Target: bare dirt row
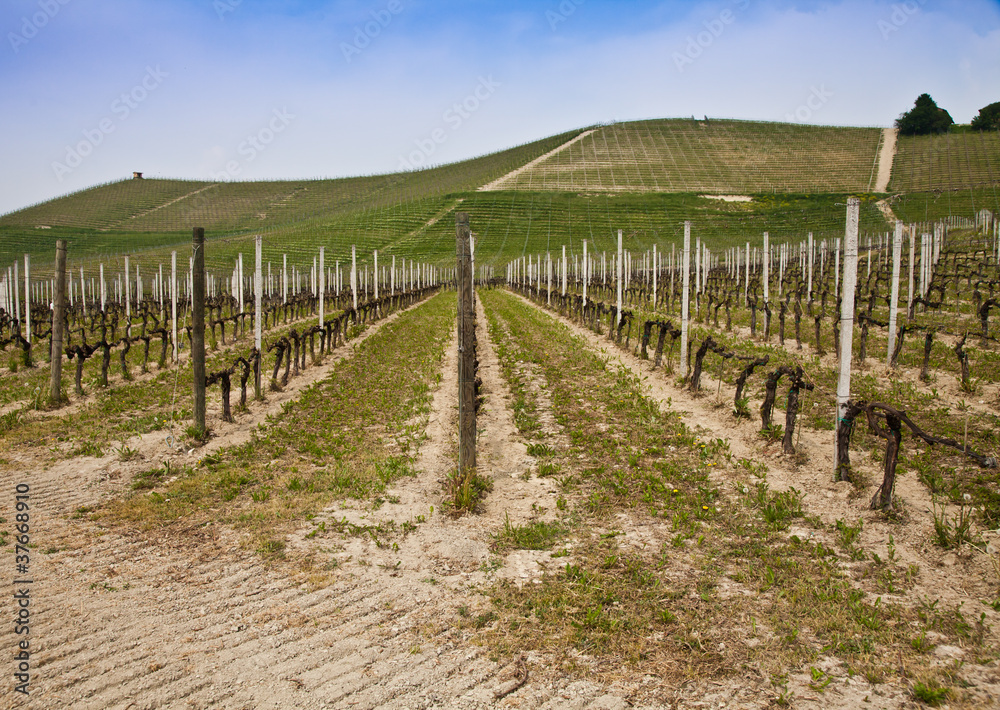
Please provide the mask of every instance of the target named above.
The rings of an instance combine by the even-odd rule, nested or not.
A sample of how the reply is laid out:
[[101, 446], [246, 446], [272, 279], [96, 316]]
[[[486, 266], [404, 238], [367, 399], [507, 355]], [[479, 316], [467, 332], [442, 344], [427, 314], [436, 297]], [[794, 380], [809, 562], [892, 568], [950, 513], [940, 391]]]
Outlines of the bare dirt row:
[[[33, 679], [29, 698], [2, 689], [2, 707], [145, 708], [492, 707], [496, 706], [624, 708], [622, 698], [595, 684], [549, 677], [521, 659], [491, 659], [487, 650], [468, 641], [476, 620], [489, 606], [476, 588], [506, 574], [525, 584], [541, 572], [532, 554], [515, 553], [505, 562], [491, 554], [492, 535], [508, 520], [518, 523], [553, 509], [554, 490], [548, 481], [524, 474], [533, 465], [518, 437], [485, 327], [480, 330], [480, 358], [486, 398], [480, 418], [480, 467], [495, 482], [480, 514], [456, 519], [442, 514], [442, 484], [455, 459], [456, 377], [455, 347], [448, 347], [420, 453], [417, 478], [404, 478], [379, 505], [359, 502], [332, 506], [290, 537], [288, 561], [269, 564], [242, 549], [236, 535], [218, 525], [151, 535], [108, 528], [89, 520], [86, 510], [125, 492], [134, 474], [150, 461], [173, 460], [177, 465], [246, 441], [254, 427], [277, 413], [393, 316], [292, 381], [282, 393], [269, 393], [267, 405], [224, 425], [210, 408], [216, 436], [197, 452], [167, 448], [161, 431], [127, 442], [135, 452], [126, 462], [116, 455], [48, 462], [44, 451], [5, 452], [12, 464], [0, 470], [0, 490], [25, 481], [32, 487], [34, 593], [32, 635]], [[325, 518], [371, 527], [388, 520], [412, 525], [409, 533], [390, 545], [361, 535], [314, 534]], [[11, 625], [3, 626], [0, 647], [13, 648], [15, 639]], [[304, 569], [302, 559], [322, 561]], [[0, 514], [10, 518], [7, 499]]]

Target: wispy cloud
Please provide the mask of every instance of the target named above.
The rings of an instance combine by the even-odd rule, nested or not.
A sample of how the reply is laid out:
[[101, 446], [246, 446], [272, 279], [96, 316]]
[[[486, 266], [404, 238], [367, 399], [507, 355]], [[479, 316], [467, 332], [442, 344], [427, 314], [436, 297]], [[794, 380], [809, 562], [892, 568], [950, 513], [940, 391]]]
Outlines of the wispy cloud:
[[[887, 125], [926, 90], [959, 121], [968, 121], [980, 107], [1000, 98], [1000, 7], [989, 0], [926, 1], [886, 38], [878, 21], [892, 20], [895, 2], [758, 0], [673, 1], [622, 3], [594, 0], [429, 3], [425, 0], [295, 0], [228, 0], [223, 16], [211, 0], [53, 0], [59, 7], [27, 44], [0, 52], [6, 159], [0, 169], [0, 212], [142, 169], [147, 174], [207, 179], [237, 159], [241, 178], [330, 176], [392, 171], [439, 128], [446, 136], [424, 160], [435, 163], [461, 159], [596, 121], [691, 115], [863, 125]], [[171, 76], [59, 183], [50, 166], [109, 116], [111, 102], [157, 64]], [[503, 85], [458, 131], [449, 131], [442, 112], [491, 75]], [[295, 117], [292, 125], [250, 161], [239, 155], [240, 142], [260, 131], [276, 108], [287, 108]], [[0, 30], [17, 33], [39, 8], [39, 0], [9, 0], [0, 6]], [[702, 52], [679, 72], [674, 54], [685, 51], [691, 37]], [[344, 44], [364, 51], [345, 57]]]

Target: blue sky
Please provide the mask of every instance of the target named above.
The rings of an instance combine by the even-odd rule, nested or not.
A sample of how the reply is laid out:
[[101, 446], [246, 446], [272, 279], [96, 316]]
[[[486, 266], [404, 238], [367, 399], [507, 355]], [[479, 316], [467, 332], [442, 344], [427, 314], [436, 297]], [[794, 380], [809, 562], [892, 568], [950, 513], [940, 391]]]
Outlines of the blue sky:
[[417, 0], [288, 1], [262, 0], [6, 0], [0, 5], [3, 149], [0, 165], [0, 213], [130, 174], [201, 179], [251, 179], [331, 177], [384, 172], [463, 159], [595, 122], [690, 115], [845, 125], [887, 126], [923, 92], [929, 92], [959, 122], [968, 122], [981, 106], [1000, 100], [1000, 4], [994, 0], [877, 2], [723, 0], [706, 2], [607, 2], [588, 0], [434, 2]]

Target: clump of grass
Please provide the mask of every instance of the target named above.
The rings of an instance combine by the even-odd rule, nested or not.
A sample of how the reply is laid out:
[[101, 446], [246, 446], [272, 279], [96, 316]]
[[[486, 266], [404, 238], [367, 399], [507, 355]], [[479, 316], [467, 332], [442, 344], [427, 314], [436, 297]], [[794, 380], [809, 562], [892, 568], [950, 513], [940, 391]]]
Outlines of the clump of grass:
[[504, 529], [495, 536], [495, 548], [504, 549], [546, 550], [551, 548], [555, 542], [562, 538], [566, 531], [564, 527], [558, 523], [538, 521], [519, 526], [512, 525], [509, 515], [505, 514]]
[[475, 468], [469, 468], [463, 473], [456, 471], [449, 473], [447, 482], [448, 494], [447, 504], [456, 515], [465, 512], [475, 512], [486, 493], [492, 490], [493, 485], [491, 479], [479, 475]]
[[758, 482], [756, 486], [756, 493], [750, 497], [750, 503], [758, 508], [764, 521], [774, 528], [780, 530], [787, 529], [792, 519], [803, 517], [802, 502], [802, 493], [794, 488], [778, 492], [770, 491], [767, 482]]
[[946, 513], [944, 504], [939, 502], [936, 496], [932, 498], [932, 502], [935, 533], [935, 542], [944, 549], [960, 549], [964, 543], [970, 542], [971, 536], [971, 496], [965, 494], [956, 516], [950, 519]]
[[935, 680], [931, 679], [926, 681], [918, 681], [914, 683], [912, 690], [912, 696], [917, 700], [933, 707], [941, 705], [948, 697], [950, 693], [950, 688], [939, 685]]

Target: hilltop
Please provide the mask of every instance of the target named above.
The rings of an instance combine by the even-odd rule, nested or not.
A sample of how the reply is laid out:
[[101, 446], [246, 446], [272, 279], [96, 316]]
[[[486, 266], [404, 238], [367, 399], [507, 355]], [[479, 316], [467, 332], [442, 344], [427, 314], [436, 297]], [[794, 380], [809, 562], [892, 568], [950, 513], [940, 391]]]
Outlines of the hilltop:
[[[212, 182], [176, 179], [128, 179], [100, 185], [0, 216], [0, 258], [8, 262], [29, 251], [41, 262], [50, 259], [58, 236], [71, 240], [71, 259], [118, 257], [127, 253], [154, 260], [187, 245], [191, 226], [204, 226], [215, 243], [209, 262], [221, 264], [246, 249], [253, 234], [264, 233], [266, 258], [309, 259], [321, 243], [333, 258], [347, 257], [352, 243], [365, 255], [372, 250], [446, 263], [454, 252], [453, 212], [470, 211], [484, 260], [502, 260], [568, 245], [574, 251], [585, 238], [597, 249], [609, 248], [617, 229], [623, 229], [632, 248], [675, 239], [684, 220], [693, 219], [698, 235], [717, 246], [758, 239], [764, 229], [776, 240], [799, 239], [809, 230], [821, 238], [842, 232], [842, 204], [848, 195], [864, 196], [863, 231], [887, 231], [888, 224], [873, 202], [887, 196], [899, 218], [922, 221], [999, 207], [1000, 133], [958, 133], [927, 137], [900, 137], [893, 150], [881, 150], [890, 132], [879, 128], [830, 127], [715, 119], [655, 119], [580, 128], [492, 154], [424, 170], [343, 179], [245, 182]], [[875, 193], [880, 160], [893, 160], [887, 194]], [[717, 198], [739, 195], [740, 202]]]

